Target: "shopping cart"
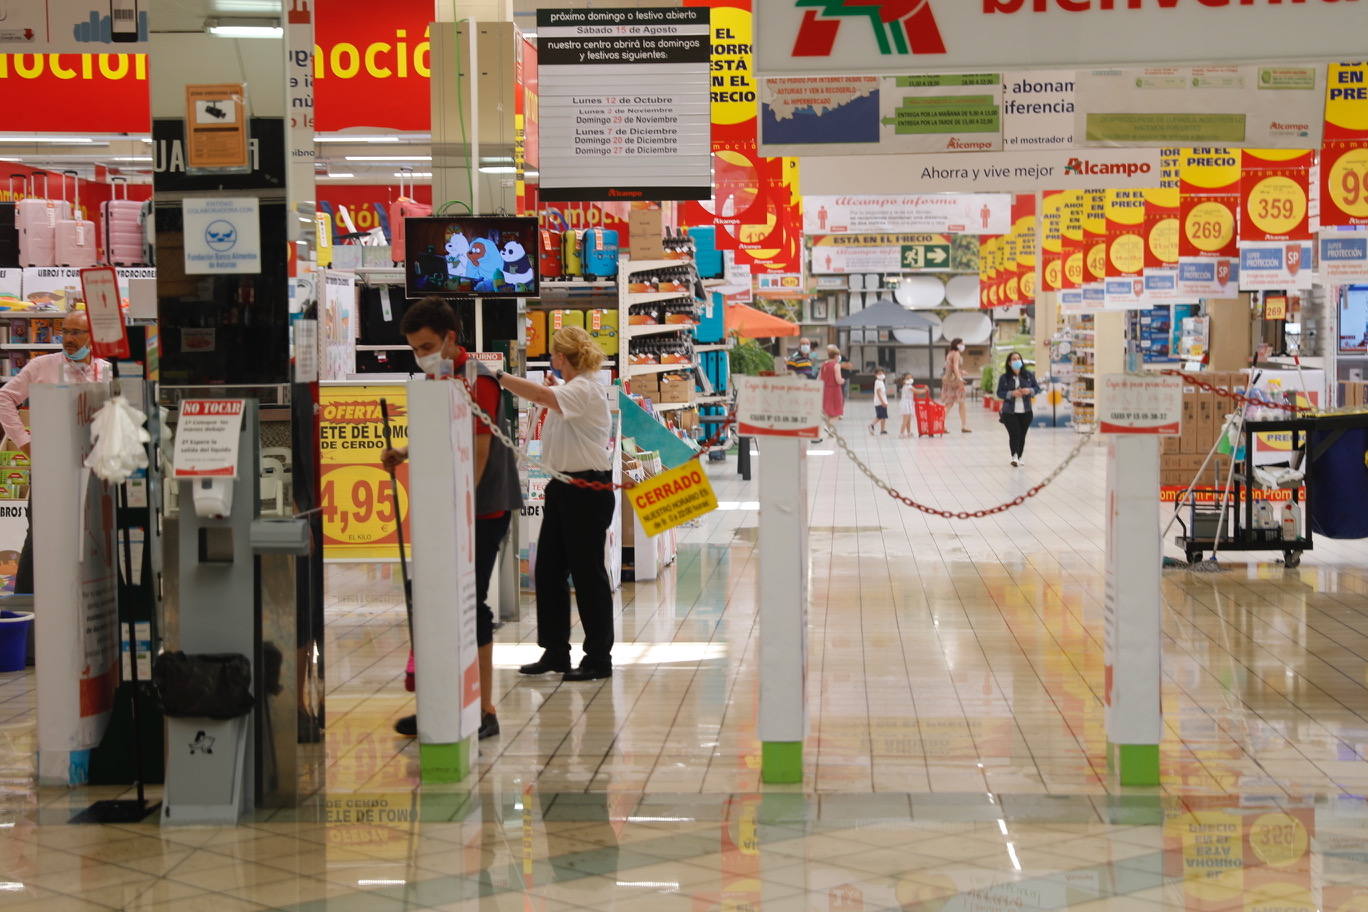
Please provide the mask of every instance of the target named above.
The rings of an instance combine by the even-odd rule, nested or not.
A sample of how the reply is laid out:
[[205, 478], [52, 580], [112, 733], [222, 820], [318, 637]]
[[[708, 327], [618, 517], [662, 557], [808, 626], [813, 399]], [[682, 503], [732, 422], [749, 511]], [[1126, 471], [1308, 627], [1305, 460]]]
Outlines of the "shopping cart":
[[928, 386], [914, 385], [913, 390], [914, 409], [918, 431], [918, 436], [934, 436], [946, 434], [945, 407], [932, 399], [931, 391]]

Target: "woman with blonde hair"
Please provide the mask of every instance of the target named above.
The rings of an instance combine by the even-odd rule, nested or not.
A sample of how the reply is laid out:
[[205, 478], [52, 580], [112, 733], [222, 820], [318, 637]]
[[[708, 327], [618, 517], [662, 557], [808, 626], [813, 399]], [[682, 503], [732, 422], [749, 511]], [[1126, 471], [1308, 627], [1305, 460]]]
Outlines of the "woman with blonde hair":
[[[535, 566], [538, 644], [543, 650], [542, 658], [519, 669], [528, 676], [561, 671], [564, 681], [588, 681], [612, 676], [611, 650], [614, 642], [612, 588], [605, 562], [605, 539], [616, 508], [613, 491], [553, 479], [547, 486]], [[551, 367], [565, 382], [558, 383], [548, 372], [546, 386], [499, 371], [496, 376], [502, 388], [549, 410], [542, 432], [542, 464], [579, 482], [604, 483], [612, 481], [611, 422], [608, 398], [613, 392], [595, 378], [605, 355], [584, 328], [568, 326], [556, 331], [550, 342]], [[570, 587], [567, 579], [573, 579], [580, 619], [584, 630], [584, 658], [578, 669], [570, 666]]]
[[958, 405], [962, 433], [970, 433], [971, 429], [967, 427], [967, 382], [963, 370], [963, 353], [966, 347], [962, 338], [954, 338], [951, 343], [946, 356], [942, 378], [940, 400], [948, 412], [952, 406]]
[[840, 350], [836, 345], [828, 345], [827, 350], [828, 358], [819, 371], [819, 377], [823, 385], [823, 394], [822, 407], [823, 413], [827, 418], [835, 420], [843, 416], [845, 400], [844, 391], [844, 378], [841, 368]]

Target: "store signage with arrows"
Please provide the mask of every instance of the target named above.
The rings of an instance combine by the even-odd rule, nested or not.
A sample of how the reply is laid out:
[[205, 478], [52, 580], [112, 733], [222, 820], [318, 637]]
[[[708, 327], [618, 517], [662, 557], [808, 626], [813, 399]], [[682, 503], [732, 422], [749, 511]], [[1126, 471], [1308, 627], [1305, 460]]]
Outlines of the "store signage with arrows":
[[919, 245], [905, 245], [901, 247], [903, 267], [907, 269], [948, 269], [949, 262], [950, 248], [948, 244], [921, 244]]
[[820, 235], [812, 237], [811, 269], [814, 274], [840, 274], [874, 272], [918, 272], [951, 271], [951, 235], [913, 233], [881, 234]]

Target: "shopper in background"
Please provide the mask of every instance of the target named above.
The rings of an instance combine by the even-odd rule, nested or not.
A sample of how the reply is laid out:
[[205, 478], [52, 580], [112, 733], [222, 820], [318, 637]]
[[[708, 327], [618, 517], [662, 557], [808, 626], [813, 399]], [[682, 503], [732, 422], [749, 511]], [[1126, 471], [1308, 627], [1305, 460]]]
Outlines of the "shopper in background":
[[[0, 423], [10, 447], [18, 449], [31, 458], [31, 434], [20, 417], [19, 410], [28, 399], [32, 384], [64, 384], [107, 382], [113, 378], [111, 363], [93, 357], [88, 316], [84, 311], [73, 311], [64, 318], [62, 328], [62, 351], [32, 358], [0, 391]], [[16, 573], [14, 592], [28, 594], [34, 592], [32, 544], [32, 506], [31, 501], [28, 510], [29, 522]]]
[[[613, 491], [584, 487], [554, 479], [547, 486], [535, 566], [535, 588], [539, 645], [544, 651], [539, 660], [519, 668], [526, 676], [562, 671], [564, 681], [588, 681], [612, 676], [611, 650], [614, 642], [612, 589], [605, 562], [606, 535], [616, 509]], [[546, 386], [499, 371], [497, 376], [502, 387], [520, 397], [549, 409], [542, 433], [542, 462], [549, 468], [586, 482], [611, 483], [611, 421], [607, 389], [595, 377], [605, 355], [584, 329], [567, 325], [553, 335], [550, 346], [551, 365], [567, 382], [557, 385], [549, 373]], [[584, 660], [576, 670], [570, 666], [570, 589], [567, 579], [573, 579], [580, 619], [584, 630]]]
[[1025, 439], [1033, 418], [1032, 398], [1041, 391], [1033, 372], [1026, 369], [1021, 355], [1013, 350], [1007, 357], [1004, 372], [998, 381], [997, 398], [1004, 400], [999, 419], [1009, 433], [1009, 447], [1012, 466], [1019, 466], [1023, 461]]
[[[500, 730], [493, 698], [493, 614], [488, 598], [491, 576], [511, 520], [522, 507], [521, 483], [514, 453], [494, 437], [488, 425], [480, 418], [473, 418], [475, 501], [476, 632], [482, 711], [478, 737], [482, 739], [498, 735]], [[460, 321], [449, 303], [432, 295], [419, 301], [405, 311], [400, 327], [421, 368], [432, 379], [464, 378], [469, 352], [459, 345]], [[503, 400], [494, 373], [481, 362], [475, 360], [476, 378], [471, 392], [479, 407], [501, 425]], [[381, 456], [386, 469], [392, 469], [408, 458], [408, 447], [387, 449]], [[415, 714], [399, 718], [393, 727], [398, 734], [412, 737], [418, 732]]]
[[971, 433], [967, 425], [967, 414], [966, 393], [967, 381], [963, 372], [963, 353], [966, 347], [962, 338], [954, 338], [946, 356], [941, 385], [941, 403], [949, 410], [951, 406], [958, 405], [962, 433]]
[[899, 402], [899, 412], [901, 419], [899, 438], [910, 438], [914, 436], [912, 425], [915, 409], [915, 403], [913, 393], [915, 382], [912, 373], [906, 373], [898, 380]]
[[873, 393], [875, 416], [874, 420], [869, 426], [870, 433], [874, 435], [876, 424], [880, 435], [887, 435], [888, 401], [886, 379], [884, 368], [878, 368], [875, 373]]
[[831, 420], [837, 420], [843, 416], [845, 400], [844, 380], [841, 368], [841, 358], [839, 349], [833, 345], [827, 347], [827, 359], [823, 364], [819, 372], [819, 378], [823, 385], [823, 398], [822, 402], [823, 414]]
[[797, 349], [791, 352], [788, 357], [786, 363], [787, 370], [791, 373], [813, 379], [817, 376], [811, 355], [812, 349], [811, 339], [802, 338]]

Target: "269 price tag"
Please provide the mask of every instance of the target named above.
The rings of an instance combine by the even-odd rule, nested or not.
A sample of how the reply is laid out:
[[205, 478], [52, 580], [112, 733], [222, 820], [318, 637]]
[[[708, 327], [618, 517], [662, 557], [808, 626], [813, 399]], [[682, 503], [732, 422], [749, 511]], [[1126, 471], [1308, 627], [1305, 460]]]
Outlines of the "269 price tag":
[[1208, 200], [1197, 204], [1187, 213], [1184, 223], [1184, 232], [1189, 243], [1199, 251], [1212, 253], [1225, 250], [1234, 238], [1235, 226], [1234, 214], [1228, 205]]

